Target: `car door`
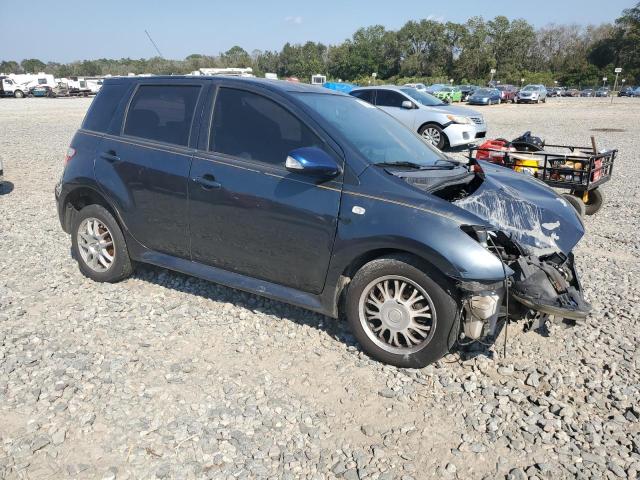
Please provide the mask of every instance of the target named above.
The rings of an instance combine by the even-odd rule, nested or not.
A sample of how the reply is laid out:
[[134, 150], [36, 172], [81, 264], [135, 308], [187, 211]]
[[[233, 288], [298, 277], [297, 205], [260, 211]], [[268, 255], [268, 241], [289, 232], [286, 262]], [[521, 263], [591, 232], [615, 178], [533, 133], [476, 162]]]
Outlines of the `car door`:
[[393, 116], [409, 128], [414, 129], [415, 127], [417, 109], [409, 109], [401, 107], [404, 101], [409, 101], [413, 104], [415, 103], [397, 91], [385, 89], [376, 89], [376, 106]]
[[314, 293], [322, 292], [335, 237], [342, 185], [341, 178], [320, 182], [311, 177], [287, 171], [284, 166], [288, 153], [295, 148], [317, 146], [324, 149], [341, 163], [338, 147], [321, 134], [303, 113], [284, 98], [256, 87], [228, 85], [223, 82], [216, 92], [206, 143], [202, 139], [192, 165], [189, 185], [191, 248], [193, 260], [252, 277]]
[[188, 178], [199, 125], [197, 111], [199, 107], [198, 102], [205, 85], [203, 81], [175, 81], [170, 83], [154, 81], [141, 83], [135, 88], [126, 107], [124, 118], [117, 134], [105, 135], [99, 147], [94, 169], [97, 181], [113, 200], [130, 234], [140, 243], [149, 249], [189, 259], [188, 210]]

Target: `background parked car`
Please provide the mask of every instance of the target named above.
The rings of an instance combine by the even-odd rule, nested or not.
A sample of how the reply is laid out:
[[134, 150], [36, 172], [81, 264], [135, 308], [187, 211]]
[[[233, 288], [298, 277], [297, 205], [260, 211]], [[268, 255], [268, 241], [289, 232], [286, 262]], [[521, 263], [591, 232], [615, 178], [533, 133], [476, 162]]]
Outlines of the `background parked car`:
[[499, 89], [493, 88], [481, 88], [476, 90], [468, 99], [468, 103], [472, 105], [488, 105], [497, 104], [501, 103], [501, 93]]
[[375, 105], [397, 119], [409, 128], [419, 134], [428, 142], [440, 149], [468, 144], [486, 136], [486, 127], [483, 116], [474, 110], [465, 107], [448, 105], [436, 97], [411, 87], [381, 86], [379, 87], [366, 87], [353, 90], [350, 94]]
[[420, 91], [427, 91], [427, 88], [425, 84], [421, 83], [406, 83], [405, 86], [414, 88]]
[[558, 97], [563, 95], [564, 89], [561, 87], [550, 87], [548, 88], [547, 89], [547, 97]]
[[583, 89], [580, 93], [580, 97], [593, 97], [594, 95], [594, 90], [592, 89]]
[[610, 95], [610, 91], [608, 87], [600, 87], [596, 92], [595, 96], [598, 97], [609, 97]]
[[505, 85], [500, 85], [496, 87], [500, 92], [501, 96], [501, 102], [509, 102], [515, 103], [516, 97], [518, 90], [515, 86], [507, 84]]
[[462, 93], [457, 87], [443, 86], [437, 90], [432, 94], [436, 97], [447, 103], [460, 102], [462, 98]]
[[562, 94], [563, 97], [576, 97], [580, 96], [580, 92], [578, 89], [574, 88], [567, 88], [569, 89], [565, 89]]
[[618, 93], [618, 97], [623, 97], [625, 96], [632, 97], [634, 90], [638, 87], [632, 86], [624, 86]]
[[479, 88], [478, 86], [472, 85], [459, 85], [458, 88], [460, 89], [461, 93], [461, 101], [466, 102], [473, 92]]
[[516, 99], [517, 103], [537, 103], [541, 102], [546, 103], [547, 91], [544, 85], [536, 84], [529, 84], [519, 91]]
[[636, 87], [634, 91], [633, 89], [632, 96], [635, 97], [640, 97], [640, 86], [638, 87]]

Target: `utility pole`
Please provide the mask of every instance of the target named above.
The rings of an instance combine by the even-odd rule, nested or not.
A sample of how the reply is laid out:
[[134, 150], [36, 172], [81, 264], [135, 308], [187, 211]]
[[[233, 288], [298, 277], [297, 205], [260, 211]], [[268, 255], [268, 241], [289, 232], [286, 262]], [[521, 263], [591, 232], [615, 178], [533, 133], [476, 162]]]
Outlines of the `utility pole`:
[[145, 33], [149, 39], [155, 49], [160, 57], [163, 58], [164, 58], [158, 47], [152, 38], [149, 32], [145, 29]]

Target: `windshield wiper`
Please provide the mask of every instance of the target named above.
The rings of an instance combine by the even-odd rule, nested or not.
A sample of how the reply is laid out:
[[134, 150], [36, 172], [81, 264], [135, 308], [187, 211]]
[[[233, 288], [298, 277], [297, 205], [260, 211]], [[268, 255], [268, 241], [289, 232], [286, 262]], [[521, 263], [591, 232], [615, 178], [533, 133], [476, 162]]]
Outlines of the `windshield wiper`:
[[448, 170], [456, 168], [458, 165], [454, 162], [444, 165], [422, 165], [414, 162], [406, 161], [397, 161], [393, 162], [383, 162], [375, 163], [375, 165], [384, 167], [388, 166], [399, 167], [404, 167], [416, 169], [421, 170]]
[[424, 166], [414, 162], [406, 161], [395, 161], [393, 162], [379, 162], [373, 164], [377, 166], [387, 167], [385, 166], [401, 167], [405, 167], [409, 168], [420, 169], [424, 168]]

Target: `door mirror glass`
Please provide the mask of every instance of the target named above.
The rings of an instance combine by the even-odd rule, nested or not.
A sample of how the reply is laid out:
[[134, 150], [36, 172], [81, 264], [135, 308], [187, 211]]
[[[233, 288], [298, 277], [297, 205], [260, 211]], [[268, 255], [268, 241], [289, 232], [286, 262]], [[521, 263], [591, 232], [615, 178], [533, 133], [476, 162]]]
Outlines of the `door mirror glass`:
[[406, 109], [413, 109], [413, 104], [412, 102], [408, 100], [404, 100], [403, 102], [402, 100], [401, 108]]
[[291, 172], [307, 174], [319, 177], [328, 178], [334, 177], [341, 173], [340, 167], [333, 157], [320, 148], [314, 147], [303, 147], [291, 151], [286, 158], [285, 166], [287, 170]]

